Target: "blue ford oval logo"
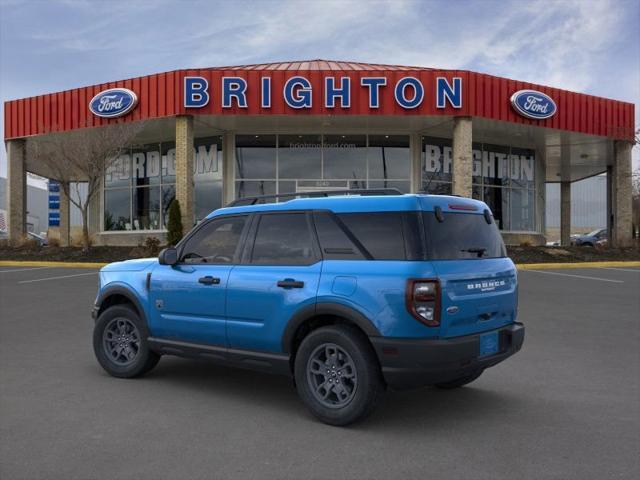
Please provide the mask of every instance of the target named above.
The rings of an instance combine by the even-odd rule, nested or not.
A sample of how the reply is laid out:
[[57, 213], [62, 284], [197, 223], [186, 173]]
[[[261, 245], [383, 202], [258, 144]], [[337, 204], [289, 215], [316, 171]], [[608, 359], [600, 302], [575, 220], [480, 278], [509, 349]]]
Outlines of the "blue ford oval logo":
[[521, 115], [528, 118], [541, 120], [550, 118], [556, 113], [557, 109], [555, 102], [546, 94], [532, 90], [521, 90], [514, 93], [511, 97], [511, 103], [514, 109]]
[[123, 88], [112, 88], [101, 92], [92, 98], [89, 104], [89, 108], [94, 115], [105, 118], [113, 118], [125, 115], [133, 109], [137, 105], [138, 99], [136, 94], [131, 90]]

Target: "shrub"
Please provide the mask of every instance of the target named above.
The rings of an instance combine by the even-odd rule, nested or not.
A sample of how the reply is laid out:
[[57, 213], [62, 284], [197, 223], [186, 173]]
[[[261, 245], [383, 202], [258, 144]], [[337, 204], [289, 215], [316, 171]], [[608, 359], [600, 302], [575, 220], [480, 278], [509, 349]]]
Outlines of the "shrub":
[[53, 247], [55, 248], [60, 247], [60, 241], [58, 238], [54, 237], [48, 239], [48, 243], [49, 247]]
[[525, 248], [533, 246], [532, 245], [530, 241], [524, 241], [520, 243], [520, 247], [525, 247]]
[[171, 246], [175, 246], [180, 241], [183, 236], [181, 213], [180, 205], [178, 200], [174, 199], [170, 206], [168, 215], [167, 236], [167, 243]]
[[147, 237], [144, 242], [144, 246], [145, 252], [147, 257], [153, 257], [158, 255], [160, 250], [160, 240], [155, 237]]

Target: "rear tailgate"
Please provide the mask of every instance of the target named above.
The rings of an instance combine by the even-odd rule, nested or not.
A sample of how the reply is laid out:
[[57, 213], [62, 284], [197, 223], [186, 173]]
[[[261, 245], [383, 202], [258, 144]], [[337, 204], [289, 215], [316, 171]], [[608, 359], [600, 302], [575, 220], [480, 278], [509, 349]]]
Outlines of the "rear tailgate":
[[436, 206], [433, 212], [425, 211], [423, 215], [427, 253], [441, 283], [441, 321], [440, 336], [451, 337], [474, 334], [499, 328], [515, 321], [517, 312], [517, 276], [515, 266], [507, 256], [501, 235], [489, 210], [483, 203], [467, 199], [451, 199], [444, 197], [441, 206]]
[[441, 282], [441, 319], [440, 336], [445, 337], [456, 337], [496, 329], [515, 321], [517, 313], [517, 272], [511, 260], [506, 258], [488, 259], [444, 260], [432, 262]]

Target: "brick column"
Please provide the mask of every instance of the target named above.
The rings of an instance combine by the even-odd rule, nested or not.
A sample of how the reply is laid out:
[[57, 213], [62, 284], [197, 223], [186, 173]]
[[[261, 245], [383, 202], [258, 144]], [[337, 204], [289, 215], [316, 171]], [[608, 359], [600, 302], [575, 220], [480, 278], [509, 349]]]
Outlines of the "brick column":
[[11, 244], [16, 244], [21, 242], [24, 238], [27, 232], [26, 225], [26, 218], [27, 214], [26, 205], [27, 200], [26, 189], [25, 148], [25, 141], [21, 139], [16, 140], [10, 140], [6, 142], [7, 152], [7, 217], [9, 240]]
[[223, 183], [222, 187], [223, 197], [222, 202], [223, 206], [229, 203], [235, 199], [235, 135], [231, 133], [224, 133], [223, 138], [222, 153], [223, 157], [222, 166], [222, 179]]
[[452, 158], [453, 166], [453, 179], [452, 194], [472, 198], [472, 167], [473, 163], [472, 154], [472, 121], [470, 117], [454, 117]]
[[66, 247], [70, 245], [70, 203], [69, 198], [65, 192], [65, 188], [70, 188], [69, 184], [63, 186], [62, 182], [60, 182], [60, 213], [59, 236], [60, 246]]
[[418, 132], [410, 135], [411, 175], [411, 179], [410, 192], [415, 193], [422, 191], [422, 179], [421, 175], [422, 161], [422, 137]]
[[176, 119], [176, 156], [175, 160], [176, 180], [176, 199], [179, 201], [182, 215], [183, 234], [186, 234], [194, 226], [194, 182], [193, 178], [194, 166], [194, 141], [193, 116], [178, 116]]
[[618, 247], [626, 247], [631, 245], [632, 241], [632, 173], [631, 166], [632, 158], [631, 154], [632, 148], [632, 143], [618, 140], [615, 144], [615, 161], [613, 169], [612, 187], [613, 219], [611, 245]]
[[560, 244], [564, 246], [570, 246], [571, 222], [571, 182], [567, 181], [563, 181], [560, 185], [560, 200], [561, 204], [560, 209]]

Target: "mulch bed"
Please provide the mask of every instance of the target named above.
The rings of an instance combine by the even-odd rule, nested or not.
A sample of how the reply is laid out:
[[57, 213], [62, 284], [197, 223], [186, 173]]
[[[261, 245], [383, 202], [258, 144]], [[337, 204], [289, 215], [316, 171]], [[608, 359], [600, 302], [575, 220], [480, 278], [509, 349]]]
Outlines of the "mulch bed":
[[609, 248], [577, 247], [537, 247], [529, 246], [525, 247], [517, 246], [507, 246], [508, 256], [516, 263], [520, 264], [531, 263], [565, 263], [582, 262], [605, 261], [640, 261], [640, 248], [636, 247], [623, 249]]
[[[155, 252], [151, 252], [143, 247], [113, 247], [99, 246], [93, 247], [86, 254], [80, 247], [57, 247], [53, 246], [43, 247], [28, 246], [16, 247], [0, 246], [0, 260], [47, 261], [92, 262], [102, 262], [106, 263], [133, 258], [141, 258], [155, 256]], [[603, 261], [640, 261], [640, 248], [636, 247], [625, 249], [598, 249], [590, 247], [528, 247], [515, 246], [507, 248], [508, 254], [515, 263], [561, 263]]]

